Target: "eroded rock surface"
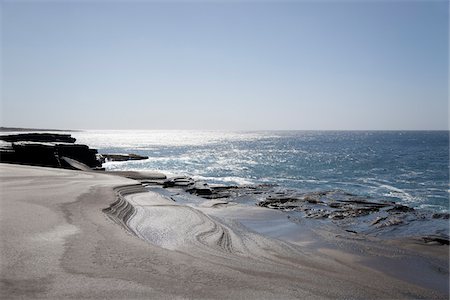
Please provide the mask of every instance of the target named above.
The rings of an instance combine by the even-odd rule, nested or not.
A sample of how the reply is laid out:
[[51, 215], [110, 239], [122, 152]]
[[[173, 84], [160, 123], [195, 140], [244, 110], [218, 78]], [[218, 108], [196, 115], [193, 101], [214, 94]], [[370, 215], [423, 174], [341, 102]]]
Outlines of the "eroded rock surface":
[[277, 186], [271, 185], [232, 186], [212, 185], [202, 181], [196, 181], [190, 177], [181, 176], [170, 178], [162, 182], [153, 184], [160, 185], [165, 188], [174, 201], [186, 201], [183, 192], [206, 199], [219, 199], [223, 201], [222, 205], [236, 203], [247, 205], [254, 205], [282, 211], [289, 221], [298, 223], [307, 222], [317, 222], [317, 226], [329, 223], [347, 232], [388, 238], [393, 237], [416, 237], [427, 243], [432, 242], [439, 244], [448, 244], [449, 239], [448, 228], [448, 222], [449, 214], [445, 212], [437, 213], [422, 209], [415, 209], [404, 204], [352, 194], [341, 190], [332, 190], [308, 192], [292, 189], [283, 189]]

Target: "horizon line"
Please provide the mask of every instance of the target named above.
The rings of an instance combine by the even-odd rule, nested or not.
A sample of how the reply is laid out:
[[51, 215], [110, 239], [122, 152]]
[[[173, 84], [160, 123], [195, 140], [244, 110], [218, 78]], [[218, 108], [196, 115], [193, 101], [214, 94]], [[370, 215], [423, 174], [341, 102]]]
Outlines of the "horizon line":
[[175, 128], [167, 129], [162, 128], [144, 129], [140, 128], [128, 129], [93, 129], [95, 128], [87, 129], [67, 129], [45, 128], [16, 127], [0, 126], [0, 131], [42, 131], [74, 132], [93, 131], [229, 131], [246, 132], [269, 131], [317, 131], [315, 132], [324, 131], [345, 131], [349, 132], [354, 131], [378, 132], [383, 131], [391, 132], [406, 131], [450, 131], [450, 128], [444, 129], [203, 129], [198, 128], [196, 129], [187, 129]]

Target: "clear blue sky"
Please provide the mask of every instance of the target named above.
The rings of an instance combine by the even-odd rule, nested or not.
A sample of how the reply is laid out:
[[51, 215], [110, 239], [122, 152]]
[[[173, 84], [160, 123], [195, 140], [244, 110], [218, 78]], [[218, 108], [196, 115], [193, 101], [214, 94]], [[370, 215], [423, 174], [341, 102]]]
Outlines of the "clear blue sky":
[[333, 129], [448, 129], [448, 1], [349, 1], [231, 2], [147, 2], [72, 1], [64, 3], [56, 1], [1, 1], [2, 67], [1, 126], [85, 129]]

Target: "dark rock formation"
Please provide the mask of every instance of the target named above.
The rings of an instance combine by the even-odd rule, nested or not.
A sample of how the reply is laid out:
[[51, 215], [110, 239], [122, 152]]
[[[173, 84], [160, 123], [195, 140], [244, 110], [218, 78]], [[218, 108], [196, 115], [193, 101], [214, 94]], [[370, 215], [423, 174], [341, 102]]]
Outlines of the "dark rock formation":
[[188, 192], [192, 194], [201, 195], [210, 195], [214, 192], [212, 190], [207, 183], [198, 181], [193, 184], [189, 185], [186, 190]]
[[14, 155], [8, 156], [9, 160], [3, 156], [3, 153], [0, 154], [0, 160], [3, 162], [9, 162], [23, 164], [43, 166], [54, 167], [60, 167], [59, 159], [56, 152], [55, 145], [51, 143], [24, 142], [23, 142], [12, 143], [12, 148], [14, 152]]
[[163, 182], [163, 187], [167, 188], [168, 187], [186, 187], [195, 183], [195, 182], [192, 178], [188, 177], [181, 176], [177, 177], [173, 177], [168, 179]]
[[377, 219], [371, 222], [371, 225], [377, 225], [377, 227], [393, 225], [394, 224], [402, 224], [401, 220], [391, 218], [387, 219], [384, 214], [396, 214], [400, 213], [413, 212], [414, 209], [403, 205], [382, 201], [377, 202], [366, 199], [341, 191], [320, 191], [322, 192], [298, 193], [284, 193], [273, 195], [269, 195], [256, 205], [268, 208], [302, 212], [306, 218], [341, 220], [351, 218], [363, 217], [377, 213], [383, 213], [383, 218]]
[[449, 213], [435, 213], [431, 216], [435, 219], [444, 219], [448, 220], [450, 215]]
[[[32, 165], [63, 168], [74, 169], [80, 169], [75, 166], [80, 166], [85, 165], [89, 168], [96, 168], [101, 167], [101, 161], [97, 159], [97, 150], [91, 149], [86, 145], [74, 144], [76, 139], [66, 134], [31, 133], [29, 134], [24, 134], [0, 136], [0, 140], [5, 141], [0, 143], [0, 162]], [[63, 157], [71, 160], [63, 159]]]
[[163, 187], [167, 188], [174, 187], [183, 188], [186, 192], [207, 198], [221, 198], [229, 196], [221, 194], [219, 197], [219, 191], [216, 191], [205, 182], [201, 181], [196, 181], [189, 177], [179, 176], [181, 177], [175, 177], [167, 179], [163, 183]]
[[365, 216], [378, 211], [389, 208], [393, 212], [401, 211], [402, 212], [414, 210], [403, 206], [388, 202], [378, 202], [370, 201], [342, 191], [320, 191], [322, 192], [300, 193], [279, 193], [275, 195], [270, 194], [265, 199], [258, 203], [259, 206], [275, 209], [292, 210], [304, 212], [305, 216], [311, 218], [327, 218], [335, 220], [344, 218]]
[[97, 158], [97, 150], [89, 148], [87, 145], [75, 144], [56, 144], [55, 147], [57, 155], [71, 158], [83, 163], [92, 168], [101, 167], [101, 162]]
[[75, 143], [76, 139], [69, 134], [62, 134], [40, 133], [25, 133], [27, 134], [4, 135], [0, 136], [0, 140], [8, 142], [18, 142], [22, 141], [37, 142], [49, 142], [53, 143], [57, 142], [68, 143]]
[[441, 236], [429, 235], [431, 236], [426, 236], [422, 237], [422, 238], [424, 242], [429, 244], [431, 243], [435, 243], [443, 245], [448, 245], [450, 244], [450, 240], [448, 236]]
[[101, 154], [101, 156], [104, 160], [105, 161], [122, 161], [137, 160], [141, 160], [148, 159], [148, 156], [143, 156], [135, 154]]

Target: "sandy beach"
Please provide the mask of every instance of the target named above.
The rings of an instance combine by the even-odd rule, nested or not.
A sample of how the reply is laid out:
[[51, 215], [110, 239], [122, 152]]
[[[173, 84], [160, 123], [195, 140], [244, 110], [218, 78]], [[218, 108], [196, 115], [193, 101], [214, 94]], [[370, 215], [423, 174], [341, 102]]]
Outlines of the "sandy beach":
[[216, 200], [205, 201], [196, 206], [188, 206], [172, 201], [160, 187], [145, 192], [135, 180], [109, 174], [6, 164], [0, 164], [1, 234], [1, 299], [19, 298], [26, 299], [44, 298], [53, 299], [73, 298], [146, 299], [202, 298], [301, 299], [345, 298], [349, 299], [448, 298], [448, 246], [418, 244], [411, 240], [383, 242], [373, 239], [361, 239], [353, 235], [296, 225], [284, 225], [280, 212], [260, 207], [231, 206]]

